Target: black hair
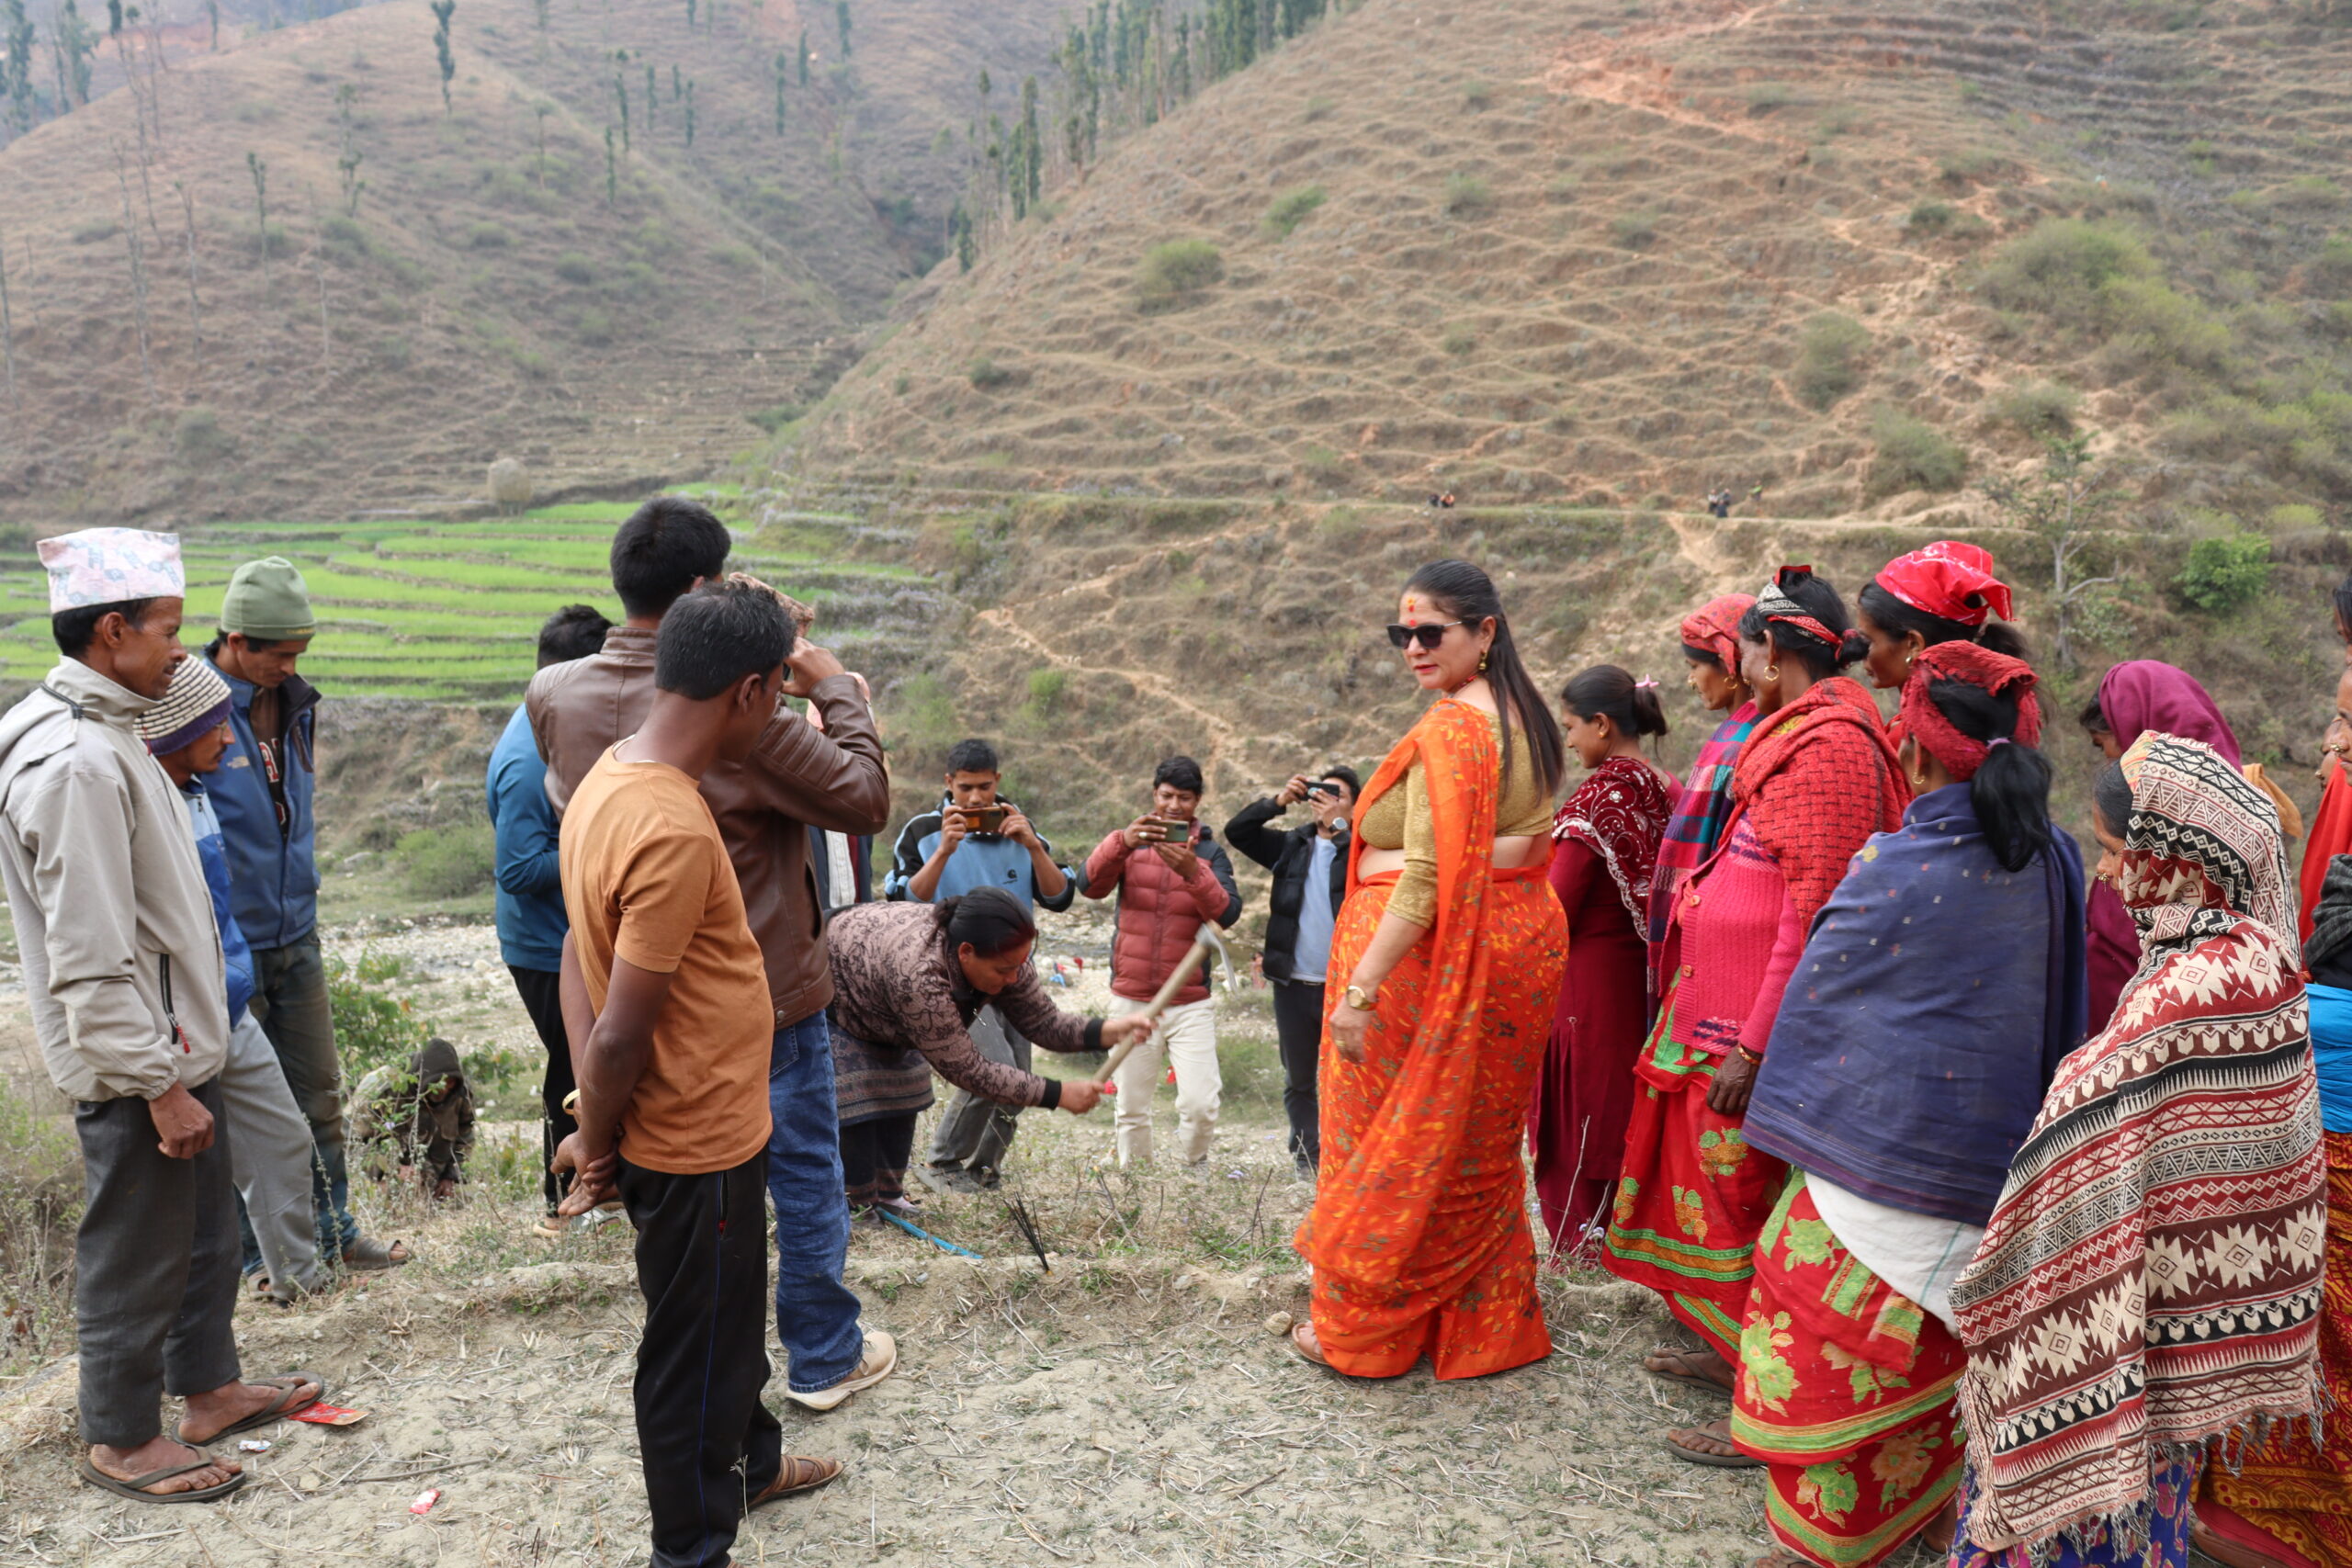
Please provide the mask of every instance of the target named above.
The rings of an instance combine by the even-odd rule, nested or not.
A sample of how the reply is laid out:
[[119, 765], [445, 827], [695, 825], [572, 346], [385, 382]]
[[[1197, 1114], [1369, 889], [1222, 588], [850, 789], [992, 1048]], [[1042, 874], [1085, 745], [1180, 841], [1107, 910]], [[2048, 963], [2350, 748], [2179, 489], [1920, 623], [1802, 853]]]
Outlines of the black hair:
[[1568, 709], [1587, 720], [1607, 716], [1620, 731], [1636, 738], [1669, 733], [1655, 682], [1645, 687], [1620, 666], [1601, 665], [1589, 668], [1570, 678], [1561, 694]]
[[2020, 632], [2007, 623], [1990, 619], [1977, 626], [1933, 615], [1908, 604], [1873, 580], [1863, 586], [1858, 595], [1859, 609], [1877, 625], [1898, 637], [1907, 632], [1917, 632], [1928, 647], [1952, 641], [1972, 642], [2006, 656], [2024, 660], [2028, 658], [2028, 644]]
[[2120, 840], [2126, 839], [2134, 806], [2132, 790], [2120, 760], [2109, 763], [2095, 781], [2094, 791], [2095, 810], [2100, 824], [2111, 837]]
[[75, 659], [86, 652], [95, 639], [97, 624], [109, 614], [119, 614], [135, 627], [156, 601], [153, 596], [71, 608], [51, 614], [51, 620], [53, 637], [62, 654]]
[[1001, 772], [998, 753], [989, 742], [978, 739], [967, 739], [956, 743], [946, 752], [945, 770], [950, 774], [966, 772], [997, 773]]
[[1962, 735], [1981, 742], [2007, 739], [2010, 743], [1993, 745], [1970, 782], [1971, 804], [1996, 859], [2007, 871], [2018, 872], [2051, 846], [2054, 830], [2049, 816], [2049, 794], [2053, 769], [2039, 749], [2013, 740], [2018, 716], [2018, 699], [1962, 680], [1929, 680], [1926, 694], [1935, 707]]
[[[248, 652], [266, 652], [294, 639], [264, 638], [243, 634], [232, 634], [242, 637]], [[203, 650], [207, 659], [218, 665], [220, 654], [231, 634], [223, 630], [217, 630]]]
[[1317, 776], [1317, 782], [1335, 780], [1346, 784], [1351, 798], [1362, 795], [1362, 785], [1358, 774], [1352, 768], [1343, 765], [1332, 765], [1322, 770]]
[[2098, 698], [2095, 694], [2085, 705], [2077, 716], [2077, 721], [2081, 728], [2093, 734], [2113, 733], [2112, 724], [2105, 716]]
[[621, 524], [613, 539], [609, 558], [612, 581], [628, 615], [655, 617], [665, 613], [697, 579], [718, 579], [722, 573], [731, 543], [727, 529], [707, 507], [682, 497], [662, 496], [647, 502]]
[[1812, 635], [1780, 622], [1768, 621], [1761, 604], [1747, 609], [1738, 624], [1738, 636], [1745, 641], [1768, 645], [1780, 657], [1793, 658], [1817, 680], [1825, 679], [1868, 655], [1868, 639], [1853, 628], [1841, 598], [1827, 581], [1803, 568], [1784, 568], [1777, 580], [1781, 592], [1841, 641], [1834, 649]]
[[979, 957], [993, 958], [1023, 942], [1035, 939], [1036, 929], [1033, 916], [1021, 901], [1001, 887], [984, 886], [934, 905], [934, 919], [951, 952], [969, 943]]
[[1719, 654], [1713, 649], [1702, 648], [1686, 643], [1681, 646], [1685, 656], [1691, 663], [1711, 666], [1728, 677], [1736, 676], [1737, 671], [1725, 669]]
[[1427, 564], [1416, 571], [1406, 585], [1407, 592], [1426, 593], [1474, 629], [1478, 622], [1492, 616], [1497, 627], [1489, 649], [1486, 676], [1496, 694], [1501, 744], [1501, 777], [1510, 779], [1515, 729], [1522, 726], [1543, 794], [1547, 799], [1557, 794], [1565, 771], [1562, 736], [1556, 719], [1518, 653], [1500, 599], [1487, 571], [1465, 560], [1447, 559]]
[[769, 590], [752, 584], [723, 581], [708, 582], [677, 600], [662, 620], [656, 645], [655, 682], [657, 689], [701, 702], [718, 696], [747, 674], [763, 675], [779, 669], [794, 643], [797, 632], [788, 613]]
[[592, 604], [575, 604], [558, 610], [544, 623], [537, 636], [537, 665], [541, 668], [589, 657], [599, 651], [612, 623]]
[[1197, 795], [1205, 794], [1204, 778], [1200, 765], [1189, 756], [1176, 755], [1162, 761], [1155, 770], [1152, 781], [1154, 789], [1165, 784]]
[[2352, 571], [2348, 573], [2332, 592], [2335, 615], [2341, 630], [2352, 632]]

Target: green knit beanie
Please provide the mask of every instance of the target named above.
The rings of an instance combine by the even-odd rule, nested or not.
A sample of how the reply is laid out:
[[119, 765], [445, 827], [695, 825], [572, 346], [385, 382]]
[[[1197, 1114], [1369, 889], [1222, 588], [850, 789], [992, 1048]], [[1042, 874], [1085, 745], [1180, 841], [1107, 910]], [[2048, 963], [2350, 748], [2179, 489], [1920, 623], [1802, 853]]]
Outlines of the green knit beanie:
[[269, 641], [307, 638], [315, 635], [315, 622], [301, 573], [292, 563], [282, 558], [270, 557], [245, 563], [234, 571], [225, 591], [220, 620], [220, 631]]

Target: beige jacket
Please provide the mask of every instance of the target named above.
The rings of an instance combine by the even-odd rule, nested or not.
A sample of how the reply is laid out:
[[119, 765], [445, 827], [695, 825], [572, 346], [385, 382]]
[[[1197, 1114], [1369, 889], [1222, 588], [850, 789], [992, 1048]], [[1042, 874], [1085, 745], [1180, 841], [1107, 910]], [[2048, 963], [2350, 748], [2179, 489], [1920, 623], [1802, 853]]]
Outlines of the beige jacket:
[[198, 1087], [221, 1070], [229, 1037], [223, 952], [185, 802], [133, 731], [134, 720], [153, 705], [74, 660], [65, 660], [0, 720], [0, 874], [13, 914], [36, 1031], [51, 1077], [73, 1100], [154, 1099], [177, 1083]]

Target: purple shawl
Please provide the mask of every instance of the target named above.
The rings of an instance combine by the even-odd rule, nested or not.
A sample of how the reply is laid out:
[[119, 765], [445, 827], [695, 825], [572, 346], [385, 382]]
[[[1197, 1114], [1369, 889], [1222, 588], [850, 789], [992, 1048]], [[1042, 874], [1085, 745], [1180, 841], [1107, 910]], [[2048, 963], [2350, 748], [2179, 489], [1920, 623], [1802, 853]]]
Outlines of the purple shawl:
[[2058, 1064], [2086, 1035], [2082, 862], [2072, 840], [2058, 830], [2049, 852], [2013, 874], [1996, 860], [1974, 815], [1969, 784], [1939, 788], [1912, 802], [1898, 830], [1871, 837], [1815, 919], [1781, 1004], [1742, 1129], [1749, 1145], [1866, 1198], [1910, 1213], [1982, 1226], [1993, 1212], [2016, 1150], [2033, 1122]]

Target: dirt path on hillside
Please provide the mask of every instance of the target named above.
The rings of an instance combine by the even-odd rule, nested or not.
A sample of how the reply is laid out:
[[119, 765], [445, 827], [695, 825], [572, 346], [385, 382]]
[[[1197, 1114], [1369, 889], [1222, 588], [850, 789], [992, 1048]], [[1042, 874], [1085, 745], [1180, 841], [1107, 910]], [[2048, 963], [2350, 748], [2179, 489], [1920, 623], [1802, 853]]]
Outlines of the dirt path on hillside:
[[1685, 105], [1672, 85], [1674, 65], [1661, 62], [1652, 51], [1747, 27], [1760, 16], [1780, 9], [1781, 0], [1739, 4], [1709, 4], [1688, 7], [1675, 18], [1576, 39], [1562, 47], [1536, 83], [1556, 95], [1587, 98], [1655, 114], [1673, 122], [1770, 144], [1803, 147], [1803, 139], [1752, 124], [1727, 123]]

